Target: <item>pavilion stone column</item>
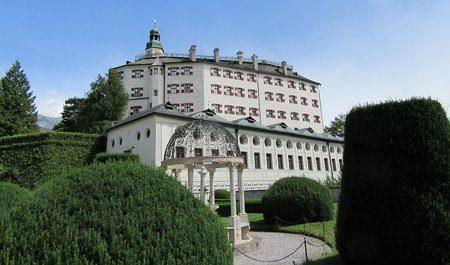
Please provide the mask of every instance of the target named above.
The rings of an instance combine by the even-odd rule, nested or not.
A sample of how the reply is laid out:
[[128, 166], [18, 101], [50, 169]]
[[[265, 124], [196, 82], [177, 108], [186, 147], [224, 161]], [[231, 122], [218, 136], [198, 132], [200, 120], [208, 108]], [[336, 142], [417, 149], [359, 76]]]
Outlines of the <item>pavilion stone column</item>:
[[198, 172], [200, 176], [200, 201], [203, 201], [201, 202], [206, 203], [205, 200], [205, 176], [207, 172], [205, 167], [203, 165], [201, 169], [199, 172]]
[[214, 178], [215, 168], [211, 167], [208, 168], [209, 176], [209, 188], [210, 192], [209, 197], [210, 208], [214, 210], [215, 210], [216, 206], [215, 203], [215, 199], [214, 182]]
[[193, 184], [194, 174], [194, 164], [189, 164], [187, 165], [188, 171], [188, 190], [192, 192], [193, 192], [193, 186], [194, 182]]
[[240, 212], [239, 216], [241, 217], [241, 221], [244, 222], [248, 222], [248, 216], [245, 210], [245, 194], [243, 182], [243, 167], [241, 166], [239, 166], [237, 171], [238, 181], [239, 196], [240, 208]]
[[232, 163], [230, 163], [229, 167], [230, 187], [230, 191], [231, 211], [231, 215], [228, 219], [228, 228], [229, 238], [232, 243], [239, 243], [241, 240], [241, 224], [240, 217], [237, 215], [236, 210], [236, 199], [235, 180], [236, 164]]
[[182, 170], [180, 169], [172, 169], [172, 173], [179, 182], [180, 180], [180, 175]]

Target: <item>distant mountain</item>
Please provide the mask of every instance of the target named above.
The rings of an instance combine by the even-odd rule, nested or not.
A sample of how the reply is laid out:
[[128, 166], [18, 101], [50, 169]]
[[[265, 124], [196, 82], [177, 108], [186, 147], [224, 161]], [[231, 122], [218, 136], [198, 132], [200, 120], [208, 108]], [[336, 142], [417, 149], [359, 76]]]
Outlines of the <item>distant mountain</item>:
[[56, 124], [60, 122], [61, 120], [61, 118], [57, 118], [38, 114], [38, 118], [37, 125], [42, 128], [49, 129], [51, 130], [54, 126]]

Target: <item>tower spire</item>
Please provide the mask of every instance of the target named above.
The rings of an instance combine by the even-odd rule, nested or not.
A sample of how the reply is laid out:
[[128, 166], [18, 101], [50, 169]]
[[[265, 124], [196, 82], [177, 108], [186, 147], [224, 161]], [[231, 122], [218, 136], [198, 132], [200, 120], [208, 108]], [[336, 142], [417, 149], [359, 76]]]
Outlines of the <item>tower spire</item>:
[[164, 50], [162, 44], [160, 40], [160, 36], [159, 29], [156, 28], [157, 22], [156, 18], [155, 20], [154, 18], [154, 25], [152, 29], [150, 30], [149, 41], [146, 45], [146, 53], [151, 57], [157, 57], [164, 54]]

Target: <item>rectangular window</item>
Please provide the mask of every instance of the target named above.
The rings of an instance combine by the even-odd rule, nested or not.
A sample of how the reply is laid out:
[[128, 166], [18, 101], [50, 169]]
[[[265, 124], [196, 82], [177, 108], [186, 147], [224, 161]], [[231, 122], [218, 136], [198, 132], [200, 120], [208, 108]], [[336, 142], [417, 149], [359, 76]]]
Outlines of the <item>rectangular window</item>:
[[266, 154], [266, 165], [267, 169], [273, 169], [272, 159], [272, 155], [270, 154]]
[[249, 98], [253, 98], [256, 99], [257, 97], [257, 91], [253, 89], [249, 89], [248, 92], [248, 96]]
[[289, 170], [293, 170], [294, 168], [293, 156], [292, 155], [288, 155], [288, 162]]
[[312, 158], [311, 157], [307, 157], [307, 162], [308, 170], [312, 171], [313, 169], [312, 162]]
[[177, 146], [176, 149], [176, 158], [184, 158], [185, 156], [185, 149], [186, 148]]
[[168, 76], [174, 76], [179, 75], [179, 67], [169, 67], [168, 70]]
[[236, 114], [239, 115], [246, 115], [245, 107], [241, 106], [236, 106]]
[[259, 109], [257, 108], [249, 108], [249, 112], [250, 116], [259, 116]]
[[293, 112], [291, 112], [291, 120], [299, 120], [299, 113]]
[[300, 170], [304, 170], [303, 157], [302, 156], [298, 156], [299, 171]]
[[342, 172], [343, 166], [343, 160], [341, 159], [338, 160], [339, 164], [339, 167]]
[[329, 171], [329, 166], [328, 159], [326, 158], [324, 158], [324, 165], [325, 171]]
[[211, 68], [210, 71], [210, 75], [212, 76], [216, 76], [220, 77], [221, 76], [220, 71], [220, 69], [216, 68]]
[[312, 99], [312, 106], [318, 108], [319, 107], [318, 100], [314, 99]]
[[189, 66], [185, 66], [180, 69], [182, 69], [181, 71], [181, 75], [192, 75], [193, 73], [193, 67]]
[[302, 114], [302, 119], [303, 121], [310, 122], [309, 114]]
[[136, 70], [132, 70], [132, 78], [143, 78], [144, 76], [143, 74], [144, 70], [142, 69], [134, 69]]
[[193, 112], [193, 105], [195, 104], [191, 103], [181, 103], [181, 105], [180, 103], [181, 107], [180, 111], [183, 112]]
[[244, 80], [243, 74], [244, 73], [240, 72], [235, 71], [235, 79], [240, 80]]
[[275, 118], [275, 111], [273, 110], [268, 109], [267, 111], [266, 109], [266, 117], [269, 118]]
[[232, 71], [228, 70], [223, 70], [223, 77], [226, 78], [233, 78], [232, 73]]
[[130, 96], [133, 97], [142, 97], [143, 95], [143, 88], [141, 87], [133, 87], [135, 88], [131, 88], [131, 92], [132, 91]]
[[256, 76], [253, 74], [247, 74], [247, 81], [252, 82], [256, 82]]
[[211, 156], [219, 156], [219, 150], [217, 149], [211, 149]]
[[234, 88], [230, 86], [224, 86], [224, 95], [227, 95], [234, 96], [234, 91], [233, 93]]
[[306, 97], [301, 97], [300, 99], [301, 105], [303, 105], [308, 106], [308, 105]]
[[333, 171], [337, 171], [336, 166], [336, 162], [334, 158], [332, 160], [331, 158], [332, 165], [332, 169]]
[[317, 92], [316, 86], [312, 85], [311, 86], [310, 91], [314, 93], [318, 93]]
[[288, 88], [296, 88], [296, 86], [294, 81], [288, 81]]
[[225, 108], [225, 114], [234, 114], [234, 106], [230, 105], [226, 105], [224, 106]]
[[193, 84], [186, 83], [181, 85], [182, 86], [181, 93], [192, 93], [193, 91]]
[[240, 97], [245, 97], [244, 92], [244, 88], [242, 88], [236, 87], [235, 90], [235, 96]]
[[293, 95], [289, 95], [289, 103], [293, 104], [297, 104], [298, 103], [297, 98], [297, 96]]
[[140, 112], [140, 111], [142, 108], [142, 106], [131, 106], [130, 109], [130, 115], [133, 115], [139, 112]]
[[320, 116], [316, 115], [314, 115], [314, 123], [320, 123]]
[[179, 85], [177, 84], [170, 84], [166, 86], [168, 87], [168, 89], [167, 93], [170, 94], [175, 94], [179, 93], [179, 89], [178, 91]]
[[284, 86], [282, 84], [282, 80], [278, 78], [275, 78], [275, 86]]
[[265, 100], [272, 101], [274, 100], [273, 93], [271, 92], [265, 92]]
[[153, 92], [154, 97], [155, 96], [158, 96], [158, 91], [156, 88]]
[[199, 157], [203, 156], [203, 149], [201, 148], [196, 148], [194, 149], [195, 155], [195, 157]]
[[244, 160], [244, 164], [245, 168], [248, 168], [247, 153], [248, 152], [241, 152], [241, 156]]
[[211, 93], [216, 94], [221, 94], [221, 86], [216, 84], [211, 84]]
[[304, 83], [300, 83], [300, 89], [306, 91], [306, 88]]
[[268, 84], [272, 85], [273, 84], [272, 79], [271, 77], [265, 76], [264, 75], [263, 81], [264, 79], [264, 84]]
[[320, 159], [318, 156], [316, 159], [316, 169], [319, 171], [321, 171], [321, 164]]
[[120, 80], [123, 80], [124, 76], [124, 72], [123, 71], [119, 71], [118, 74]]
[[279, 154], [277, 155], [278, 169], [282, 170], [284, 169], [283, 160], [283, 155]]
[[212, 110], [216, 113], [222, 113], [222, 105], [220, 104], [211, 104], [212, 106]]
[[254, 153], [254, 163], [255, 169], [261, 169], [260, 158], [260, 153]]
[[285, 102], [284, 95], [285, 94], [277, 93], [276, 94], [276, 101], [279, 102]]
[[286, 119], [286, 112], [284, 111], [280, 111], [276, 112], [278, 113], [278, 119]]

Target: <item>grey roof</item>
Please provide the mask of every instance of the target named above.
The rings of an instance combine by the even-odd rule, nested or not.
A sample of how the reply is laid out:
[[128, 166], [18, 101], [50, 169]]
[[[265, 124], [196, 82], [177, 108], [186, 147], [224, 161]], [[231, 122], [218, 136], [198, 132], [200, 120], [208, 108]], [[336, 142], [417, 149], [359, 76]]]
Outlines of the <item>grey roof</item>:
[[107, 130], [109, 130], [116, 127], [119, 127], [125, 124], [153, 114], [162, 114], [166, 115], [182, 117], [187, 118], [187, 116], [173, 106], [170, 102], [166, 102], [166, 103], [161, 104], [130, 116], [118, 122], [113, 124], [114, 125]]
[[231, 121], [235, 124], [245, 127], [261, 129], [267, 129], [267, 127], [256, 121], [253, 117], [249, 116], [250, 117], [247, 117]]
[[341, 137], [332, 132], [324, 132], [326, 133], [322, 133], [321, 136], [326, 139], [340, 141], [344, 141], [344, 137]]
[[215, 112], [210, 109], [208, 109], [190, 115], [188, 116], [197, 119], [207, 120], [212, 121], [223, 123], [229, 123], [231, 122], [222, 117], [215, 114]]
[[279, 123], [278, 123], [267, 126], [269, 128], [276, 131], [285, 132], [296, 134], [298, 133], [293, 129], [289, 127], [283, 122]]
[[284, 123], [279, 123], [265, 126], [258, 122], [251, 116], [231, 121], [217, 115], [213, 111], [209, 109], [195, 113], [190, 115], [186, 115], [175, 108], [170, 102], [167, 102], [154, 107], [131, 116], [115, 124], [107, 130], [109, 130], [154, 114], [173, 116], [190, 120], [192, 119], [197, 120], [206, 120], [216, 122], [225, 125], [234, 125], [239, 127], [260, 130], [274, 133], [274, 132], [286, 134], [297, 137], [299, 136], [321, 140], [337, 142], [342, 142], [345, 140], [341, 137], [335, 136], [329, 133], [324, 133], [320, 134], [316, 132], [311, 128], [307, 128], [295, 130], [291, 128]]

